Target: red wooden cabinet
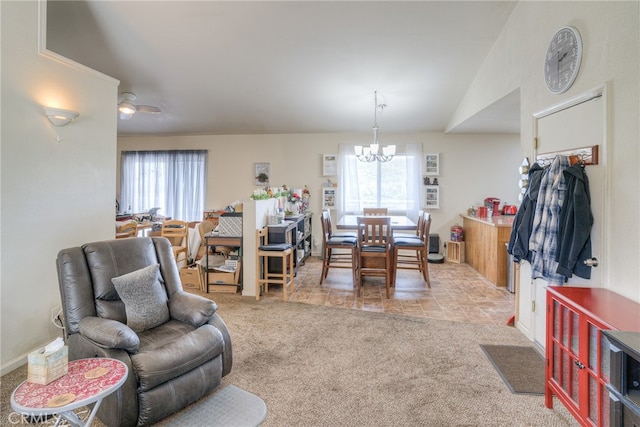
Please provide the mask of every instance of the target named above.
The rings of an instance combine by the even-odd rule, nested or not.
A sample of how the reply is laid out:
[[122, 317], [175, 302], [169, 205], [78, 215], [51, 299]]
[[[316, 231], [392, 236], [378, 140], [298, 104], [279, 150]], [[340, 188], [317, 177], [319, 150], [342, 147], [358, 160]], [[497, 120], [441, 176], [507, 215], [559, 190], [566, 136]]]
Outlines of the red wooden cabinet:
[[640, 331], [640, 304], [605, 289], [597, 288], [582, 288], [566, 286], [551, 286], [547, 288], [545, 395], [545, 406], [551, 408], [553, 404], [553, 394], [557, 397], [580, 423], [585, 426], [608, 425], [609, 419], [609, 397], [606, 385], [610, 379], [607, 340], [603, 342], [601, 331], [605, 329], [635, 331]]

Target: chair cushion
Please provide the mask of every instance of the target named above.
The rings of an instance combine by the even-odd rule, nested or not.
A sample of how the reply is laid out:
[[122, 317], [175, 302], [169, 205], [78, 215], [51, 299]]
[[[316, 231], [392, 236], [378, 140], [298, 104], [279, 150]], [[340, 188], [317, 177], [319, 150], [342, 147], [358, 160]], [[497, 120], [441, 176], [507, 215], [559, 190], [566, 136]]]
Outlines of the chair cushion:
[[278, 244], [273, 244], [263, 245], [259, 246], [259, 250], [266, 251], [284, 251], [288, 249], [292, 248], [292, 245], [287, 243], [280, 243]]
[[127, 325], [136, 332], [147, 330], [166, 322], [170, 319], [167, 293], [160, 281], [159, 272], [159, 264], [154, 264], [121, 276], [112, 278], [112, 281], [120, 298], [124, 302], [127, 319]]
[[357, 243], [357, 238], [355, 237], [332, 236], [331, 238], [326, 241], [326, 244], [330, 246], [335, 245], [340, 245], [355, 246]]
[[426, 242], [416, 237], [401, 237], [397, 238], [394, 238], [394, 245], [397, 246], [409, 246], [413, 247], [420, 246], [426, 246]]
[[344, 233], [333, 233], [331, 236], [331, 238], [358, 238], [357, 233], [352, 233], [346, 232]]
[[[139, 391], [147, 391], [165, 382], [178, 377], [198, 367], [222, 353], [224, 349], [223, 337], [219, 330], [212, 325], [206, 324], [194, 330], [149, 351], [139, 353], [131, 356], [131, 361], [139, 382]], [[164, 324], [157, 328], [162, 330]], [[156, 336], [162, 336], [159, 332]]]
[[383, 253], [387, 252], [387, 251], [386, 247], [382, 246], [365, 246], [361, 248], [361, 252], [379, 253]]

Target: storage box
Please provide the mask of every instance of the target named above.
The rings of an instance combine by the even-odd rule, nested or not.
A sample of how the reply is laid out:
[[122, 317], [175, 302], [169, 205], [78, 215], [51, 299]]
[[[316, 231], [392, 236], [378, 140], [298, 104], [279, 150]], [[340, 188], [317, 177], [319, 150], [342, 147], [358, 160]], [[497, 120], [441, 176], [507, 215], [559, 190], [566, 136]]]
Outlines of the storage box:
[[239, 261], [234, 271], [225, 272], [218, 270], [209, 270], [208, 275], [208, 284], [239, 284], [240, 268], [241, 263]]
[[226, 213], [219, 217], [218, 233], [220, 237], [242, 237], [242, 213]]
[[224, 292], [237, 293], [240, 278], [241, 266], [241, 262], [237, 260], [237, 265], [234, 271], [227, 272], [211, 269], [207, 271], [200, 264], [198, 266], [201, 276], [202, 290], [206, 292], [212, 291], [213, 292]]
[[37, 384], [46, 385], [68, 373], [68, 347], [64, 346], [55, 352], [42, 352], [44, 348], [28, 354], [28, 377], [26, 381]]
[[465, 242], [460, 242], [448, 241], [446, 248], [446, 260], [450, 262], [459, 263], [465, 263]]
[[193, 267], [185, 267], [180, 270], [180, 276], [183, 288], [194, 289], [201, 289], [200, 276], [198, 270], [195, 266]]

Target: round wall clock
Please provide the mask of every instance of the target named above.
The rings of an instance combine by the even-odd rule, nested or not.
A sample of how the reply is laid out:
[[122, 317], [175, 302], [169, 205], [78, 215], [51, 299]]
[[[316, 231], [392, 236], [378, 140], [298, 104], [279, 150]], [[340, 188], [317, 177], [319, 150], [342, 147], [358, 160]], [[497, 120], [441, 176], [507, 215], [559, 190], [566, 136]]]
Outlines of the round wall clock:
[[553, 37], [549, 44], [545, 58], [544, 69], [544, 76], [547, 87], [552, 93], [559, 94], [564, 92], [569, 89], [574, 82], [578, 74], [581, 62], [582, 54], [582, 40], [580, 34], [576, 28], [568, 26], [560, 29]]

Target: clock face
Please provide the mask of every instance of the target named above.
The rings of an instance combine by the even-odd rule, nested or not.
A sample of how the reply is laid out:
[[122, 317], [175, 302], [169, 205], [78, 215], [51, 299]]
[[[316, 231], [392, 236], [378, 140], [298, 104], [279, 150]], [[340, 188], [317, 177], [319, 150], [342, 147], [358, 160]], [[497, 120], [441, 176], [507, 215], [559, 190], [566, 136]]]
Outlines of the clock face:
[[582, 54], [582, 43], [580, 35], [576, 28], [572, 27], [564, 27], [557, 32], [553, 37], [548, 47], [545, 59], [544, 72], [545, 81], [547, 86], [550, 91], [557, 94], [562, 93], [569, 89], [577, 76], [580, 66]]

